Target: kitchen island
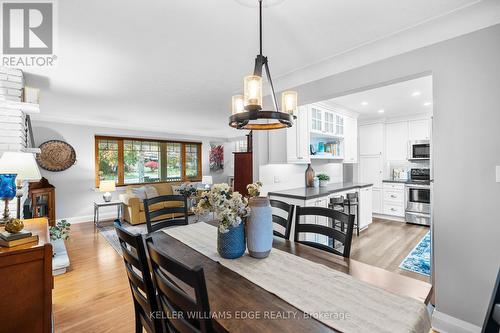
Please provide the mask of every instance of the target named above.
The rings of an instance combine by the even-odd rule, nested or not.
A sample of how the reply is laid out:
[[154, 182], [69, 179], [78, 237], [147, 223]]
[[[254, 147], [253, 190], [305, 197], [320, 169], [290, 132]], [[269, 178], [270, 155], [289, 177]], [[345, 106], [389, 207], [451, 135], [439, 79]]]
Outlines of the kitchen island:
[[[373, 205], [372, 192], [373, 184], [352, 182], [346, 182], [342, 183], [333, 183], [323, 187], [314, 188], [312, 187], [303, 187], [277, 191], [268, 192], [270, 199], [282, 201], [294, 205], [303, 207], [307, 206], [322, 207], [328, 208], [330, 198], [341, 196], [346, 197], [347, 193], [358, 192], [359, 209], [355, 212], [351, 212], [357, 215], [356, 219], [359, 223], [360, 230], [366, 229], [372, 222], [372, 209]], [[322, 217], [315, 217], [313, 221], [308, 221], [308, 223], [327, 225], [329, 221]], [[294, 228], [292, 227], [290, 238], [293, 240], [293, 234]]]

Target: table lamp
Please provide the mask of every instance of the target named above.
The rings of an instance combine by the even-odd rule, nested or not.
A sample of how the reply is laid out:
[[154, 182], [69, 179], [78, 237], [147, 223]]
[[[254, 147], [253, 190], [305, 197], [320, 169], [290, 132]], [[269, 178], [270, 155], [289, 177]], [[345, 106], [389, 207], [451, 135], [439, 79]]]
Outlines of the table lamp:
[[212, 176], [202, 176], [202, 184], [206, 185], [205, 186], [205, 189], [209, 189], [211, 184], [213, 184], [213, 180]]
[[[3, 174], [4, 179], [6, 175], [18, 175], [15, 178], [15, 183], [17, 190], [15, 194], [17, 198], [17, 213], [16, 211], [17, 218], [20, 218], [21, 199], [23, 194], [22, 189], [22, 185], [23, 181], [31, 182], [40, 180], [41, 176], [35, 157], [32, 153], [18, 152], [5, 152], [0, 159], [0, 174]], [[6, 202], [6, 212], [4, 208], [4, 221], [8, 216], [8, 208]], [[4, 198], [1, 193], [0, 197]], [[7, 184], [6, 187], [10, 187]]]
[[110, 202], [112, 198], [112, 194], [109, 192], [112, 192], [116, 190], [115, 181], [113, 180], [104, 180], [100, 181], [99, 191], [101, 192], [105, 192], [103, 196], [104, 201], [106, 202]]

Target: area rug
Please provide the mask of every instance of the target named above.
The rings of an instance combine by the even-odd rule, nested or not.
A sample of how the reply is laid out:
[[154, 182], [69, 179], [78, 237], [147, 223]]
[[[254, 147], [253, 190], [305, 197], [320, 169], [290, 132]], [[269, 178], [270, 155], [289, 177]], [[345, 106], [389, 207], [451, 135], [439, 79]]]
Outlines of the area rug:
[[[99, 232], [121, 257], [122, 254], [119, 242], [118, 237], [115, 231], [114, 224], [111, 222], [103, 222], [98, 228]], [[134, 234], [147, 234], [147, 229], [146, 224], [133, 225], [126, 222], [122, 222], [122, 227], [128, 231]], [[197, 218], [191, 215], [188, 218], [190, 223], [196, 222]]]
[[421, 274], [426, 276], [430, 276], [430, 269], [431, 265], [430, 261], [431, 247], [431, 242], [430, 231], [429, 231], [402, 262], [399, 267], [406, 270]]

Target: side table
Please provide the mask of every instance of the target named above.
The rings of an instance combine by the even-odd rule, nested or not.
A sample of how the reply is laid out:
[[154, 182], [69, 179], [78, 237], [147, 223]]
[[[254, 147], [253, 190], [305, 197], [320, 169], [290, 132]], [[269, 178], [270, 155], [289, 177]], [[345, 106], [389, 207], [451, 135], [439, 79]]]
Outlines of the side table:
[[102, 207], [117, 206], [117, 218], [121, 221], [122, 212], [123, 208], [123, 204], [122, 202], [117, 200], [114, 200], [109, 202], [101, 201], [94, 201], [94, 228], [96, 227], [100, 227], [99, 222], [99, 209]]

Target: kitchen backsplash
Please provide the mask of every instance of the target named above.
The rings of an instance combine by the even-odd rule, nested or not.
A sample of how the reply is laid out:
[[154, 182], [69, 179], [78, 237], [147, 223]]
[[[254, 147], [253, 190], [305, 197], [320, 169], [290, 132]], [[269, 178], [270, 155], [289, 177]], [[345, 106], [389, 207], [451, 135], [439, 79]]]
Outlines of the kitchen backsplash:
[[[305, 171], [307, 167], [307, 164], [267, 164], [259, 167], [259, 179], [264, 184], [260, 195], [267, 195], [267, 192], [296, 188], [305, 186]], [[325, 173], [330, 176], [330, 182], [334, 183], [343, 182], [343, 168], [342, 163], [329, 163], [326, 161], [313, 161], [312, 166], [316, 174]]]

